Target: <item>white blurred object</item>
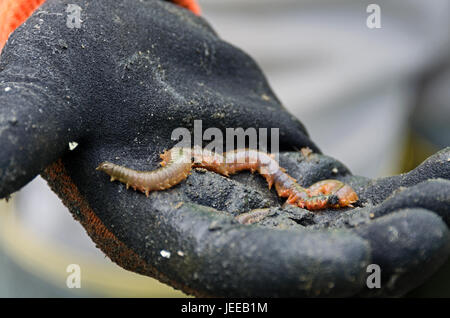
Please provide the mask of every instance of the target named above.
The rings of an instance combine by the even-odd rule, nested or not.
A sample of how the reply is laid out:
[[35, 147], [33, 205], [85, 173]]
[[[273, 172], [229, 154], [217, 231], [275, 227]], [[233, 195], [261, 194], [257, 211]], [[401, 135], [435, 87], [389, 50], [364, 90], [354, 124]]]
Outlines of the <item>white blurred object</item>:
[[[204, 16], [212, 25], [222, 38], [243, 49], [259, 63], [275, 92], [286, 107], [304, 123], [312, 138], [324, 152], [342, 161], [356, 174], [372, 177], [387, 175], [396, 172], [405, 126], [414, 98], [414, 79], [425, 69], [449, 53], [449, 0], [422, 1], [416, 0], [380, 1], [326, 0], [319, 1], [293, 0], [199, 0]], [[367, 16], [366, 7], [372, 3], [378, 4], [381, 9], [381, 29], [369, 29], [366, 24]]]

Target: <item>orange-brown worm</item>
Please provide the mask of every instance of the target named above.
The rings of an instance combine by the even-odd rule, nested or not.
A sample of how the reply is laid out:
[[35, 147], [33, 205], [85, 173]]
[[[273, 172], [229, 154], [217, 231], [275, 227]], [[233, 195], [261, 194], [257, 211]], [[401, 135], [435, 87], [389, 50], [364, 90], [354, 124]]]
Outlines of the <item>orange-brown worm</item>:
[[302, 187], [280, 167], [272, 155], [261, 151], [249, 149], [240, 149], [227, 152], [222, 155], [199, 147], [189, 148], [174, 147], [161, 155], [161, 168], [151, 171], [138, 171], [108, 162], [101, 163], [97, 169], [105, 172], [111, 177], [111, 181], [117, 180], [136, 190], [142, 191], [148, 196], [149, 192], [168, 189], [186, 179], [193, 167], [200, 167], [227, 176], [244, 170], [257, 171], [268, 181], [269, 189], [274, 185], [278, 195], [287, 198], [287, 203], [311, 210], [316, 210], [328, 208], [336, 208], [350, 206], [358, 200], [358, 196], [351, 187], [337, 180], [324, 180], [316, 183], [307, 188]]

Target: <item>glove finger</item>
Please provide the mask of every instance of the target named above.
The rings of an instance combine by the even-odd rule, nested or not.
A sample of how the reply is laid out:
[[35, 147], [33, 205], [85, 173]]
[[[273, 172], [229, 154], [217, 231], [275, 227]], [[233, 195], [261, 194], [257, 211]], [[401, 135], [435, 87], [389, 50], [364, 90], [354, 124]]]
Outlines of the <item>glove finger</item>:
[[3, 60], [0, 65], [6, 68], [0, 74], [0, 143], [2, 147], [0, 154], [0, 199], [16, 191], [31, 180], [44, 168], [63, 154], [69, 147], [69, 142], [77, 140], [82, 129], [81, 122], [77, 115], [61, 97], [54, 94], [40, 80], [32, 83], [20, 80], [11, 75], [12, 67], [6, 66]]
[[61, 14], [50, 14], [46, 9], [47, 3], [40, 7], [29, 20], [14, 32], [3, 49], [0, 61], [0, 142], [2, 149], [0, 156], [0, 199], [17, 190], [32, 179], [49, 164], [61, 156], [69, 147], [69, 142], [77, 140], [85, 126], [81, 115], [80, 96], [87, 97], [85, 92], [81, 93], [75, 89], [76, 76], [69, 72], [70, 61], [63, 53], [68, 49], [64, 39], [68, 37], [65, 16]]
[[448, 229], [444, 222], [435, 214], [423, 209], [402, 209], [373, 221], [370, 223], [357, 227], [353, 230], [370, 243], [372, 262], [381, 268], [381, 281], [380, 288], [363, 289], [358, 296], [400, 296], [420, 285], [445, 262], [450, 253], [450, 237]]
[[365, 185], [361, 192], [361, 197], [367, 202], [374, 205], [381, 203], [395, 191], [401, 187], [409, 187], [430, 179], [440, 178], [450, 180], [450, 147], [448, 147], [427, 158], [420, 166], [405, 174], [383, 178], [376, 179]]
[[434, 212], [441, 217], [446, 224], [450, 226], [450, 180], [438, 179], [426, 181], [409, 188], [404, 189], [370, 210], [374, 217], [377, 217], [391, 213], [398, 209], [411, 208], [422, 208]]

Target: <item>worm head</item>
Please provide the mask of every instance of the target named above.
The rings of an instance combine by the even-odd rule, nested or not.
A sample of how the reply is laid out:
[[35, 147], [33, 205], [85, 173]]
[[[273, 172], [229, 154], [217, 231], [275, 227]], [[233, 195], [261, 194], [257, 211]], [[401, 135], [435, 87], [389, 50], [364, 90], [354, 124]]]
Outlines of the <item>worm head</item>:
[[357, 202], [359, 198], [358, 197], [356, 193], [350, 186], [346, 185], [345, 185], [335, 193], [335, 197], [336, 195], [339, 201], [337, 205], [341, 207], [351, 206], [353, 203]]
[[109, 162], [102, 162], [96, 169], [96, 170], [105, 171], [103, 172], [108, 172], [112, 170], [114, 165], [115, 164], [113, 164]]

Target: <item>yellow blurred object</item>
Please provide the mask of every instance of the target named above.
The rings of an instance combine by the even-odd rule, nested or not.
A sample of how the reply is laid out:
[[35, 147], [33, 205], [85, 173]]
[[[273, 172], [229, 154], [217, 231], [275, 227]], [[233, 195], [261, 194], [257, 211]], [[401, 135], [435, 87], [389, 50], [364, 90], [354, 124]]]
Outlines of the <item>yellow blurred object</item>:
[[406, 140], [401, 161], [400, 170], [398, 173], [405, 173], [410, 171], [414, 169], [430, 156], [436, 153], [440, 148], [432, 143], [431, 141], [423, 137], [416, 132], [411, 129], [409, 129]]

